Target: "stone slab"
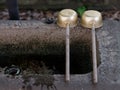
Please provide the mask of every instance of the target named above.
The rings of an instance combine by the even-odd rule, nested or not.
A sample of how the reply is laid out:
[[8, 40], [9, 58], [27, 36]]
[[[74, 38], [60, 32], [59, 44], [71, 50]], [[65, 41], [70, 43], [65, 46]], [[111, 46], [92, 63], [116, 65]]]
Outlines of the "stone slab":
[[[54, 75], [54, 77], [56, 80], [54, 83], [54, 84], [57, 88], [57, 90], [119, 90], [120, 88], [120, 47], [119, 49], [120, 43], [120, 33], [118, 33], [120, 29], [120, 22], [111, 20], [106, 20], [108, 21], [104, 21], [104, 26], [99, 29], [96, 30], [97, 39], [99, 42], [99, 48], [101, 60], [101, 63], [99, 67], [98, 68], [98, 78], [99, 80], [97, 84], [93, 84], [92, 81], [92, 72], [86, 74], [78, 75], [71, 75], [71, 80], [69, 83], [65, 83], [64, 80], [64, 75]], [[6, 78], [6, 77], [1, 71], [0, 78], [0, 86], [1, 90], [7, 90], [9, 87], [9, 90], [24, 90], [26, 89], [22, 89], [23, 84], [22, 81], [23, 79], [19, 76], [17, 76], [21, 79], [16, 79]], [[28, 90], [40, 90], [40, 85], [38, 86], [33, 86], [32, 84], [32, 80], [34, 79], [33, 77], [26, 87], [27, 89]], [[44, 90], [48, 90], [45, 85]]]

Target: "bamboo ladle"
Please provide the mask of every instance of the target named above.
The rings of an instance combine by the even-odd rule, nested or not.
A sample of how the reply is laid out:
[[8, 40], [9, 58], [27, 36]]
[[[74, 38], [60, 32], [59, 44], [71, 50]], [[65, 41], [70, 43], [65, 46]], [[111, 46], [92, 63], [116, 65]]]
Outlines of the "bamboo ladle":
[[66, 81], [70, 81], [70, 39], [69, 41], [70, 37], [70, 32], [69, 28], [71, 27], [75, 27], [77, 24], [77, 18], [78, 20], [77, 14], [74, 10], [70, 9], [64, 9], [60, 11], [58, 15], [58, 17], [57, 24], [61, 27], [62, 27], [66, 28], [66, 62], [65, 75], [65, 79]]
[[102, 20], [102, 16], [100, 12], [93, 10], [87, 10], [89, 11], [85, 11], [82, 16], [81, 23], [82, 26], [88, 28], [92, 28], [92, 51], [93, 65], [93, 83], [97, 83], [98, 82], [97, 67], [97, 63], [96, 48], [96, 39], [95, 32], [95, 28], [98, 28], [102, 26], [103, 25]]

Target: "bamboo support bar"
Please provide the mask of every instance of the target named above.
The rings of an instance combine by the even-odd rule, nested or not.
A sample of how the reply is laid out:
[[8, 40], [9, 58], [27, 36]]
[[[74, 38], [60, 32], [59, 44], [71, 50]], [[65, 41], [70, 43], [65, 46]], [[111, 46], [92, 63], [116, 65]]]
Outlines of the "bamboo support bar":
[[70, 81], [70, 43], [69, 36], [70, 32], [69, 28], [69, 24], [68, 23], [66, 30], [66, 81]]
[[93, 64], [93, 83], [97, 83], [98, 82], [97, 69], [97, 63], [96, 50], [96, 41], [95, 32], [95, 28], [93, 24], [92, 33], [92, 50]]

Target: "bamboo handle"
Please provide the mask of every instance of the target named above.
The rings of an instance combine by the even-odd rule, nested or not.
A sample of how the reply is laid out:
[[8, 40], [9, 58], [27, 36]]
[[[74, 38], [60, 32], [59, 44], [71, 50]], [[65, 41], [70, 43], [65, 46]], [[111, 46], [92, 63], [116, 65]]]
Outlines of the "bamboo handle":
[[93, 23], [92, 34], [92, 50], [93, 64], [93, 83], [97, 83], [98, 82], [97, 69], [97, 64], [96, 51], [96, 43], [95, 30], [94, 24]]
[[66, 33], [66, 74], [65, 78], [66, 76], [66, 81], [70, 81], [70, 43], [69, 36], [70, 32], [69, 28], [69, 24], [67, 24]]

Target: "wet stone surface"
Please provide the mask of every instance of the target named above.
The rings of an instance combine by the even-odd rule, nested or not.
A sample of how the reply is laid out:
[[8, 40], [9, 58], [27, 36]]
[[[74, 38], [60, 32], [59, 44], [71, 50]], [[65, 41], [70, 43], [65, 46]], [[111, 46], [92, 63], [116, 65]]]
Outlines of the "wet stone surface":
[[[23, 61], [26, 61], [27, 59], [31, 61], [32, 59], [35, 60], [44, 60], [50, 67], [51, 68], [56, 70], [57, 72], [57, 74], [63, 74], [65, 71], [64, 66], [65, 68], [65, 28], [61, 28], [59, 27], [55, 24], [49, 24], [51, 25], [41, 23], [40, 21], [19, 21], [1, 21], [0, 32], [0, 37], [1, 41], [0, 50], [1, 55], [6, 56], [5, 58], [2, 58], [1, 63], [2, 61], [5, 62], [5, 60], [6, 57], [10, 64], [13, 60], [15, 64], [18, 60], [19, 64]], [[91, 57], [91, 34], [90, 30], [85, 29], [83, 30], [82, 31], [82, 27], [78, 26], [79, 27], [71, 28], [71, 71], [72, 75], [73, 74], [79, 73], [87, 73], [91, 71], [92, 70]], [[25, 56], [26, 58], [20, 58], [20, 54], [23, 57]], [[58, 71], [55, 69], [59, 69], [62, 68], [62, 69]], [[54, 69], [54, 65], [55, 63], [56, 67]], [[12, 58], [12, 60], [9, 59]], [[1, 64], [3, 65], [5, 63]], [[16, 54], [16, 58], [15, 56]]]
[[[100, 28], [96, 30], [97, 39], [99, 42], [99, 47], [101, 62], [100, 66], [98, 68], [98, 80], [99, 80], [97, 84], [95, 86], [92, 82], [92, 72], [85, 74], [81, 74], [71, 75], [71, 81], [68, 83], [64, 82], [64, 75], [53, 75], [51, 79], [52, 81], [54, 77], [54, 83], [53, 81], [49, 89], [46, 85], [43, 85], [43, 90], [55, 90], [55, 86], [57, 89], [58, 90], [95, 90], [111, 90], [116, 89], [114, 90], [119, 90], [120, 86], [120, 37], [120, 31], [119, 31], [120, 26], [120, 22], [112, 20], [105, 20], [104, 23], [103, 27]], [[0, 86], [1, 90], [7, 90], [9, 87], [9, 90], [41, 90], [41, 85], [35, 86], [34, 83], [35, 78], [37, 79], [39, 84], [41, 84], [40, 80], [38, 80], [38, 79], [35, 75], [29, 78], [28, 82], [26, 84], [22, 82], [25, 80], [22, 75], [16, 76], [16, 78], [6, 77], [1, 70], [0, 75]], [[44, 78], [43, 81], [45, 80]], [[45, 82], [44, 84], [46, 84]]]

